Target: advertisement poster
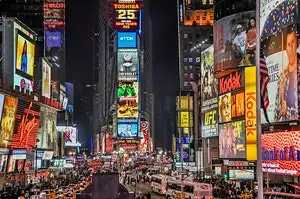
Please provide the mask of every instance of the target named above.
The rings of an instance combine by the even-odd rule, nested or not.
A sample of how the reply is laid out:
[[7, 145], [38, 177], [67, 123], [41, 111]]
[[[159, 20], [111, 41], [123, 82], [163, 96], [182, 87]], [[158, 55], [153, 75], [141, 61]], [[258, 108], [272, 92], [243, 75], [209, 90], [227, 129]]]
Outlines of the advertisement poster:
[[57, 115], [54, 111], [51, 111], [51, 109], [43, 107], [41, 107], [41, 127], [39, 130], [39, 138], [40, 142], [38, 143], [40, 146], [40, 148], [48, 149], [52, 149], [55, 151], [56, 151], [58, 146], [57, 145], [56, 125]]
[[300, 159], [299, 154], [300, 148], [300, 144], [299, 140], [300, 136], [300, 131], [289, 131], [291, 132], [268, 133], [264, 134], [263, 133], [261, 137], [262, 145], [263, 172], [273, 173], [276, 174], [285, 175], [300, 176]]
[[46, 97], [50, 99], [51, 97], [51, 67], [48, 62], [43, 59], [42, 60], [42, 96]]
[[214, 63], [213, 54], [214, 52], [213, 45], [202, 52], [201, 55], [201, 94], [200, 94], [202, 102], [201, 105], [201, 110], [204, 112], [213, 108], [216, 108], [217, 106], [218, 86], [218, 82], [216, 78], [214, 78]]
[[232, 93], [229, 93], [219, 96], [219, 123], [228, 122], [232, 120], [232, 112], [231, 114], [232, 109], [231, 94]]
[[58, 31], [45, 31], [46, 45], [47, 48], [50, 49], [55, 47], [60, 48], [62, 47], [62, 33]]
[[243, 121], [245, 120], [227, 123], [220, 125], [219, 126], [219, 157], [222, 159], [240, 159], [238, 158], [244, 159], [246, 154], [245, 153], [245, 121]]
[[117, 57], [118, 73], [118, 80], [121, 81], [136, 81], [137, 79], [138, 70], [139, 64], [138, 52], [137, 49], [118, 49]]
[[56, 129], [59, 132], [64, 132], [64, 134], [65, 146], [69, 146], [76, 145], [77, 143], [77, 128], [75, 127], [57, 126]]
[[202, 137], [206, 137], [205, 138], [209, 137], [213, 137], [218, 136], [218, 109], [216, 108], [214, 109], [202, 114], [202, 133]]
[[[262, 39], [261, 44], [263, 52], [266, 57], [266, 61], [269, 77], [269, 83], [267, 87], [268, 91], [269, 105], [267, 108], [267, 112], [268, 118], [271, 123], [276, 122], [283, 122], [297, 120], [298, 118], [298, 88], [299, 58], [299, 45], [297, 41], [296, 26], [297, 19], [296, 18], [296, 0], [276, 1], [262, 1], [261, 5], [263, 8], [261, 12], [262, 17], [261, 26], [261, 35]], [[267, 123], [264, 116], [262, 113], [262, 122]]]
[[105, 135], [105, 151], [106, 153], [110, 153], [113, 152], [113, 142], [112, 137], [113, 139], [113, 133], [111, 132], [106, 132]]
[[254, 176], [255, 174], [254, 170], [244, 170], [234, 169], [230, 169], [229, 172], [229, 180], [254, 180]]
[[32, 92], [34, 86], [33, 82], [34, 73], [35, 55], [35, 49], [34, 34], [32, 33], [28, 30], [24, 28], [16, 22], [14, 22], [14, 66], [15, 64], [14, 71], [14, 86], [18, 86], [20, 87], [20, 91], [27, 92], [25, 91]]
[[135, 97], [122, 97], [119, 99], [118, 100], [117, 117], [120, 118], [138, 118], [138, 100], [137, 96]]
[[193, 111], [193, 96], [192, 94], [189, 96], [177, 96], [176, 101], [176, 105], [177, 111]]
[[125, 138], [130, 138], [137, 137], [138, 135], [138, 124], [136, 123], [125, 123], [127, 124], [118, 123], [118, 137]]
[[142, 136], [140, 147], [139, 146], [140, 152], [148, 152], [152, 151], [150, 149], [150, 127], [149, 122], [145, 121], [141, 121], [140, 124], [141, 138]]
[[221, 71], [238, 67], [243, 66], [248, 66], [255, 65], [255, 59], [256, 37], [256, 28], [255, 11], [250, 11], [232, 15], [221, 19], [217, 21], [214, 25], [214, 42], [214, 51], [214, 70], [216, 73]]
[[136, 48], [137, 46], [137, 33], [135, 32], [117, 32], [118, 49], [119, 48]]
[[37, 134], [39, 129], [40, 121], [40, 106], [31, 102], [20, 99], [18, 101], [18, 106], [16, 114], [15, 124], [15, 128], [13, 136], [11, 148], [27, 149], [31, 149], [36, 147], [36, 142]]
[[239, 93], [231, 94], [231, 107], [232, 107], [231, 111], [231, 115], [232, 119], [234, 119], [242, 117], [245, 115], [245, 97], [245, 93], [243, 92], [237, 92]]
[[120, 100], [123, 100], [127, 98], [137, 98], [138, 96], [138, 83], [136, 82], [118, 82], [117, 98]]
[[1, 126], [0, 147], [3, 148], [7, 148], [9, 143], [8, 141], [12, 140], [12, 136], [14, 131], [15, 117], [17, 109], [18, 103], [18, 102], [17, 98], [6, 96], [4, 102], [3, 110], [2, 115]]

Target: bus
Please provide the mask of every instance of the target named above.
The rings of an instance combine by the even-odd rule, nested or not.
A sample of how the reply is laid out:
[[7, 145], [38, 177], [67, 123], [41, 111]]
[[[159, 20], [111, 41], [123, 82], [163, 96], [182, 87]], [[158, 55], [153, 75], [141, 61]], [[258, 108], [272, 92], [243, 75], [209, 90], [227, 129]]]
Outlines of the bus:
[[169, 176], [167, 175], [160, 174], [156, 174], [151, 176], [151, 188], [152, 192], [154, 192], [161, 195], [165, 195], [166, 193], [167, 182], [170, 180], [176, 180], [176, 177]]
[[270, 192], [264, 192], [264, 199], [300, 199], [300, 194], [285, 193], [283, 192], [274, 192], [268, 191]]
[[[183, 181], [183, 197], [181, 198], [203, 199], [212, 199], [213, 197], [213, 188], [211, 184], [206, 183], [202, 183], [190, 181], [185, 181], [187, 180]], [[181, 182], [180, 180], [177, 180], [173, 181], [168, 181], [167, 185], [167, 189], [166, 194], [167, 198], [171, 196], [176, 196], [176, 198], [181, 197]]]

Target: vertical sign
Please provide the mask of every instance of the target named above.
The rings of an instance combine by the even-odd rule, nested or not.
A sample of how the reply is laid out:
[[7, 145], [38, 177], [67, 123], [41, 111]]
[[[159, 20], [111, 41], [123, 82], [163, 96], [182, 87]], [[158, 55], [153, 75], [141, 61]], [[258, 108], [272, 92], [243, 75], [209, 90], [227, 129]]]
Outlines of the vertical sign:
[[257, 134], [256, 129], [256, 67], [249, 67], [245, 68], [245, 74], [247, 74], [247, 76], [245, 76], [245, 100], [246, 112], [245, 116], [246, 126], [246, 159], [249, 160], [257, 160], [257, 142], [256, 138]]

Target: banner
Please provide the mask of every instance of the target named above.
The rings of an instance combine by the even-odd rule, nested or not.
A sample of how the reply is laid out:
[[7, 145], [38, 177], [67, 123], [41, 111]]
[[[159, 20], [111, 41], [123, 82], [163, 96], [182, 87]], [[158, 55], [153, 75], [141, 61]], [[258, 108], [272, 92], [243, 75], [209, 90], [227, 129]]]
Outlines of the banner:
[[257, 135], [256, 128], [256, 67], [249, 67], [245, 68], [246, 77], [245, 75], [245, 104], [246, 112], [245, 116], [246, 130], [246, 159], [250, 161], [257, 160], [257, 143], [256, 139]]

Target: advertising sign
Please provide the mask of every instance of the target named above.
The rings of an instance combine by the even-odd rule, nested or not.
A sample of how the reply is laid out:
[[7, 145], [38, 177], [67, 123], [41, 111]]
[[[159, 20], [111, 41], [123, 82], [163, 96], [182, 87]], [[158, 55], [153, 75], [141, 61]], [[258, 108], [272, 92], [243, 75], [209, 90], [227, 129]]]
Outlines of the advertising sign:
[[193, 95], [189, 95], [191, 96], [177, 96], [176, 103], [177, 110], [186, 111], [193, 111]]
[[213, 108], [217, 107], [218, 86], [218, 82], [216, 78], [214, 78], [214, 67], [213, 69], [214, 64], [213, 55], [213, 50], [214, 52], [213, 46], [211, 46], [201, 53], [201, 95], [200, 93], [201, 99], [201, 110], [204, 112]]
[[230, 169], [229, 172], [229, 180], [254, 180], [254, 176], [255, 174], [254, 170], [246, 170], [234, 169]]
[[248, 67], [244, 69], [247, 75], [245, 78], [245, 104], [246, 112], [245, 116], [246, 130], [246, 159], [249, 160], [257, 160], [257, 156], [256, 127], [256, 68], [254, 67]]
[[42, 59], [42, 96], [46, 97], [50, 99], [51, 97], [51, 67], [48, 62], [44, 59]]
[[263, 173], [264, 172], [272, 173], [276, 174], [285, 175], [300, 176], [300, 144], [299, 140], [300, 136], [300, 131], [289, 131], [291, 132], [285, 131], [287, 132], [274, 133], [270, 133], [262, 134], [261, 138], [262, 144]]
[[133, 30], [137, 30], [139, 27], [140, 12], [141, 6], [139, 3], [113, 3], [113, 8], [115, 11], [115, 26], [117, 30], [124, 30], [128, 31]]
[[64, 1], [58, 0], [56, 1], [46, 1], [43, 6], [44, 8], [44, 25], [47, 29], [51, 29], [62, 28], [65, 26], [65, 5]]
[[256, 28], [255, 11], [250, 11], [232, 15], [221, 19], [217, 21], [214, 25], [214, 72], [217, 73], [221, 72], [225, 74], [230, 69], [236, 68], [242, 66], [248, 66], [255, 65], [255, 59], [256, 37]]
[[68, 126], [70, 127], [62, 126], [58, 126], [56, 128], [58, 133], [59, 132], [64, 132], [64, 136], [65, 146], [76, 146], [78, 144], [77, 141], [77, 128], [75, 127]]
[[128, 98], [137, 98], [138, 96], [138, 83], [136, 82], [118, 82], [117, 98], [120, 100], [124, 100]]
[[230, 74], [219, 79], [219, 95], [230, 92], [237, 90], [244, 87], [244, 70], [239, 70]]
[[62, 46], [62, 32], [56, 31], [45, 31], [45, 38], [46, 46], [48, 49], [55, 48], [61, 48]]
[[152, 151], [150, 149], [150, 127], [149, 122], [145, 121], [141, 121], [140, 124], [141, 137], [142, 137], [140, 146], [139, 149], [140, 147], [140, 152], [148, 152]]
[[0, 147], [3, 148], [7, 148], [8, 146], [9, 141], [12, 140], [12, 136], [14, 131], [15, 117], [15, 116], [17, 109], [18, 102], [17, 98], [12, 97], [8, 96], [5, 96], [5, 98], [3, 108], [1, 124], [0, 141]]
[[120, 48], [136, 48], [137, 46], [137, 33], [135, 32], [117, 32], [117, 39], [118, 43], [117, 47]]
[[121, 81], [136, 81], [137, 79], [137, 77], [139, 62], [137, 49], [118, 49], [117, 57], [118, 73], [118, 80]]
[[[296, 14], [297, 4], [295, 0], [283, 0], [277, 1], [273, 0], [269, 1], [264, 1], [260, 1], [262, 6], [261, 13], [262, 17], [261, 24], [261, 35], [262, 39], [261, 43], [263, 53], [266, 57], [266, 61], [269, 77], [269, 82], [267, 86], [268, 91], [269, 105], [267, 108], [267, 114], [270, 122], [283, 122], [295, 120], [298, 120], [299, 107], [298, 102], [298, 84], [299, 69], [298, 71], [299, 63], [299, 46], [297, 40]], [[262, 116], [263, 123], [266, 123], [264, 116]]]
[[209, 137], [213, 137], [218, 136], [218, 108], [214, 109], [202, 114], [202, 137], [206, 137], [205, 138]]
[[219, 96], [219, 123], [228, 122], [232, 120], [231, 110], [232, 111], [231, 93], [229, 93]]
[[124, 83], [119, 82], [117, 95], [118, 97], [117, 117], [120, 118], [138, 118], [138, 83], [136, 82]]
[[114, 152], [113, 151], [113, 139], [112, 141], [113, 137], [113, 133], [111, 132], [106, 132], [105, 135], [105, 152], [108, 153]]
[[130, 138], [137, 137], [138, 135], [138, 123], [118, 123], [118, 137], [125, 138]]
[[17, 110], [15, 120], [15, 127], [12, 141], [11, 148], [31, 149], [36, 147], [36, 143], [37, 135], [40, 123], [40, 106], [36, 104], [35, 104], [31, 101], [27, 101], [20, 99], [19, 98], [18, 103]]
[[237, 121], [223, 124], [219, 125], [219, 157], [223, 159], [243, 159], [246, 157], [245, 144], [245, 121], [243, 120], [241, 121]]
[[39, 138], [40, 142], [38, 143], [39, 147], [40, 148], [49, 149], [53, 149], [55, 152], [57, 149], [57, 135], [56, 128], [57, 114], [55, 111], [51, 111], [51, 109], [45, 107], [41, 107], [41, 121], [40, 119], [41, 126], [40, 124], [41, 128], [39, 130]]
[[32, 92], [33, 90], [34, 64], [35, 64], [35, 47], [34, 34], [27, 29], [23, 27], [16, 22], [14, 22], [14, 66], [15, 64], [14, 71], [14, 86], [18, 86], [25, 92], [27, 91]]
[[182, 128], [186, 128], [193, 127], [193, 112], [184, 111], [180, 111], [179, 113], [178, 111], [178, 124], [179, 124], [178, 126]]

